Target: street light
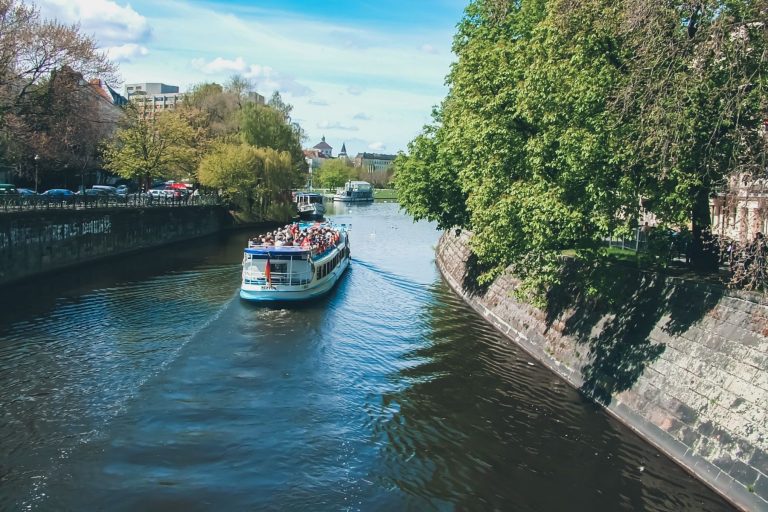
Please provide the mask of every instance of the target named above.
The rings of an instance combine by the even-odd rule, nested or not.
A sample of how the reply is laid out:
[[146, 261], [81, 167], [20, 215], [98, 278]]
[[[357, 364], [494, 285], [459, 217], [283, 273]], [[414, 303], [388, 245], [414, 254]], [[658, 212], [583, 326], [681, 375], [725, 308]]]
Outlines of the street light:
[[38, 193], [38, 162], [40, 158], [38, 154], [37, 153], [34, 157], [35, 165], [35, 193]]

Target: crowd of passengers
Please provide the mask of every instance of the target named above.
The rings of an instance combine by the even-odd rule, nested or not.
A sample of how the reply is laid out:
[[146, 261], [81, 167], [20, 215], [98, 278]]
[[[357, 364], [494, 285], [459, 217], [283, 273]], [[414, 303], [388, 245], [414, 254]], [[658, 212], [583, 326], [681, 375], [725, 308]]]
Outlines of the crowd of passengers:
[[321, 253], [338, 243], [340, 236], [337, 230], [332, 229], [327, 226], [319, 224], [313, 225], [307, 228], [301, 228], [298, 223], [293, 223], [279, 229], [251, 239], [252, 244], [266, 246], [296, 246], [310, 248], [314, 251]]

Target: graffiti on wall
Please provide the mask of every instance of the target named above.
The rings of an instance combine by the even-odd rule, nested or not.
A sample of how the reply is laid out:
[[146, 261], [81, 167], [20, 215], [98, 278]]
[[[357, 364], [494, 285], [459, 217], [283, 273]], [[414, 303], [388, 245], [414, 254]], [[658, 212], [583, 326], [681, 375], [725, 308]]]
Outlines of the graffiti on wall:
[[26, 245], [59, 242], [83, 236], [109, 234], [112, 230], [111, 217], [107, 215], [98, 219], [86, 221], [49, 224], [43, 224], [36, 226], [11, 226], [8, 230], [0, 232], [0, 250], [9, 249], [21, 243]]

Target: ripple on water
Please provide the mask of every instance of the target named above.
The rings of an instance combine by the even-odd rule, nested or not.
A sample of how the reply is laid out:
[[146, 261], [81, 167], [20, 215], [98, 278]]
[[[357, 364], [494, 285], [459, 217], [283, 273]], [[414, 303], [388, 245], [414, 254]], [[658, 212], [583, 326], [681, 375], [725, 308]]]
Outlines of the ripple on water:
[[591, 510], [727, 510], [723, 502], [593, 406], [489, 326], [441, 282], [432, 259], [437, 235], [431, 225], [415, 224], [397, 212], [397, 205], [345, 206], [336, 221], [352, 223], [353, 266], [329, 296], [306, 305], [258, 307], [236, 300], [242, 235], [209, 242], [181, 262], [175, 249], [142, 260], [147, 271], [130, 279], [100, 278], [98, 286], [63, 287], [41, 296], [42, 304], [21, 304], [10, 321], [0, 311], [0, 463], [0, 508], [147, 510]]

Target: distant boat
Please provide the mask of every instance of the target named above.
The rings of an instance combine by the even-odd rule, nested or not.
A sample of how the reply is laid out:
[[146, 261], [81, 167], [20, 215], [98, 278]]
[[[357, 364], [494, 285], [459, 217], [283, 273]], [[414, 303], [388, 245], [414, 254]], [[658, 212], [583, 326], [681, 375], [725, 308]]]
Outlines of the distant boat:
[[300, 223], [295, 225], [298, 230], [315, 231], [328, 241], [322, 245], [308, 246], [279, 246], [258, 244], [250, 241], [244, 252], [240, 297], [245, 300], [259, 302], [303, 301], [318, 297], [330, 291], [350, 264], [350, 253], [347, 227], [344, 223], [338, 226], [329, 222], [323, 223]]
[[297, 193], [294, 200], [296, 204], [300, 218], [305, 220], [322, 219], [326, 211], [325, 207], [323, 204], [323, 195], [318, 193], [303, 192], [301, 193]]
[[373, 188], [370, 183], [363, 181], [348, 181], [344, 187], [337, 189], [336, 193], [333, 197], [333, 201], [346, 202], [371, 202], [374, 200], [373, 193]]

